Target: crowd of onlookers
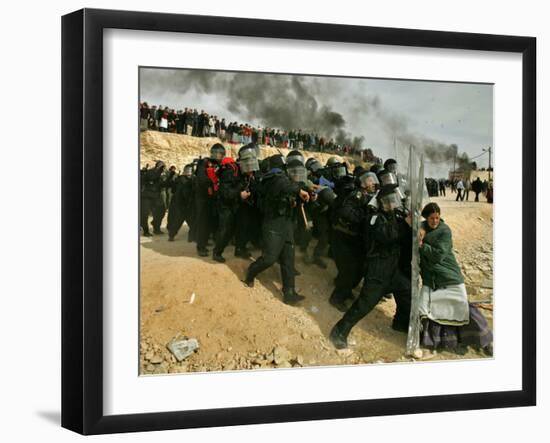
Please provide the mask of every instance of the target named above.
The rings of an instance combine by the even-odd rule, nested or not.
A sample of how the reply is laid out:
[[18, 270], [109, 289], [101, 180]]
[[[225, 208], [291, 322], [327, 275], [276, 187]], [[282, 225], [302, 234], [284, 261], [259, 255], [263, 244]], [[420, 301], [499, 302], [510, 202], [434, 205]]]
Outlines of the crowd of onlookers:
[[325, 137], [314, 132], [300, 129], [285, 130], [274, 128], [254, 126], [237, 122], [226, 122], [225, 118], [220, 118], [216, 115], [207, 114], [203, 109], [199, 113], [197, 109], [187, 108], [177, 111], [166, 106], [150, 106], [145, 102], [140, 104], [140, 130], [155, 130], [188, 135], [198, 137], [217, 137], [226, 142], [238, 144], [247, 144], [253, 142], [274, 147], [359, 156], [365, 162], [378, 162], [371, 149], [365, 149], [347, 144], [339, 144], [332, 138]]
[[430, 197], [442, 196], [446, 196], [446, 189], [449, 188], [451, 193], [456, 195], [456, 201], [468, 201], [470, 192], [471, 190], [475, 195], [474, 202], [479, 202], [479, 195], [484, 194], [489, 203], [493, 203], [493, 181], [481, 180], [478, 176], [473, 182], [468, 179], [457, 179], [453, 180], [426, 178], [425, 180], [428, 193]]

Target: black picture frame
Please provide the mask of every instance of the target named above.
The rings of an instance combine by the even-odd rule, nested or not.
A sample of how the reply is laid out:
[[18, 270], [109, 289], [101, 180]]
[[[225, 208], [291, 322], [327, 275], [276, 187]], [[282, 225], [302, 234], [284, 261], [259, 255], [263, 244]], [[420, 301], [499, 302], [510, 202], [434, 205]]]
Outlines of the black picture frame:
[[[82, 434], [96, 434], [311, 420], [526, 406], [534, 406], [536, 400], [536, 38], [525, 37], [432, 31], [221, 17], [84, 9], [63, 16], [62, 21], [62, 426]], [[103, 412], [103, 274], [103, 149], [102, 145], [103, 69], [103, 31], [108, 28], [307, 40], [507, 52], [521, 54], [523, 74], [522, 121], [522, 157], [523, 173], [522, 242], [522, 389], [514, 391], [299, 404], [291, 404], [107, 416]]]

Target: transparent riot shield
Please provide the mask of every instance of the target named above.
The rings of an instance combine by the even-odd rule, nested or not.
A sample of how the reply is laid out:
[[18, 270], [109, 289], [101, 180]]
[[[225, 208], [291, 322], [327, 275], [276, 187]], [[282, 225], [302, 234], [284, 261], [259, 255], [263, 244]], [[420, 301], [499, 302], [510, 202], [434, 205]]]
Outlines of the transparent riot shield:
[[410, 212], [412, 221], [411, 225], [412, 229], [412, 259], [411, 268], [412, 272], [411, 279], [411, 305], [410, 320], [406, 348], [406, 355], [415, 356], [419, 353], [420, 329], [421, 328], [419, 313], [421, 285], [420, 268], [419, 233], [421, 218], [421, 213], [425, 199], [424, 161], [423, 154], [418, 152], [414, 145], [409, 148], [408, 184], [410, 191]]

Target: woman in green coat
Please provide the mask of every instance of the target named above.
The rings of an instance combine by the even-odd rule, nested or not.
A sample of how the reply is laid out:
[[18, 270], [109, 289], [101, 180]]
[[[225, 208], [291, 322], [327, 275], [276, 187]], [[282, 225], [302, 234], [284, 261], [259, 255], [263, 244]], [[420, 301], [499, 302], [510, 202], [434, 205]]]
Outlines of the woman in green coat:
[[425, 218], [419, 234], [420, 242], [421, 274], [423, 284], [421, 293], [420, 314], [422, 324], [421, 337], [421, 345], [426, 348], [450, 350], [462, 354], [466, 353], [467, 346], [482, 350], [487, 354], [492, 355], [492, 348], [493, 336], [485, 318], [476, 307], [469, 303], [462, 273], [453, 252], [451, 228], [441, 219], [441, 211], [437, 203], [429, 203], [424, 208], [421, 215]]

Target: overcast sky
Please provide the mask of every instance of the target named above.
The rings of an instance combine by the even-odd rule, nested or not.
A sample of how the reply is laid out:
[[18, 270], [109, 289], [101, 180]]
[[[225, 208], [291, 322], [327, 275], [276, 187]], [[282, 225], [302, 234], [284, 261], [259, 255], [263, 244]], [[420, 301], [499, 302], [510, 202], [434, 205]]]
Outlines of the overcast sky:
[[[362, 146], [371, 148], [381, 158], [396, 157], [394, 143], [399, 151], [398, 160], [404, 164], [409, 143], [420, 145], [428, 144], [443, 153], [452, 144], [458, 145], [459, 154], [464, 152], [471, 158], [482, 154], [482, 149], [493, 145], [493, 85], [417, 81], [301, 76], [146, 68], [140, 70], [140, 101], [146, 101], [150, 105], [161, 105], [176, 109], [190, 107], [223, 117], [228, 121], [275, 127], [287, 126], [316, 131], [322, 135], [330, 136], [339, 131], [350, 138], [363, 137]], [[445, 177], [454, 164], [445, 154], [426, 165], [428, 175]], [[479, 167], [488, 167], [488, 154], [475, 159]]]

